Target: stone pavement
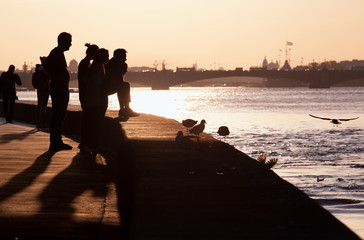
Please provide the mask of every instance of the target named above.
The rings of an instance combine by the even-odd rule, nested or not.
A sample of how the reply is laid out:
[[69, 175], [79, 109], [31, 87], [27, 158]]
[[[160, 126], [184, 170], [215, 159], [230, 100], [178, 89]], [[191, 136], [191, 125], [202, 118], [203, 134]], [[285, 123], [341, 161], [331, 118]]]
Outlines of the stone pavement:
[[0, 239], [97, 239], [219, 239], [223, 240], [232, 239], [359, 239], [356, 235], [324, 209], [298, 189], [280, 178], [273, 171], [266, 169], [240, 151], [205, 134], [194, 140], [199, 150], [186, 152], [175, 143], [176, 132], [183, 129], [180, 123], [174, 120], [146, 114], [131, 118], [127, 122], [115, 123], [116, 112], [109, 111], [105, 120], [102, 140], [104, 152], [94, 161], [78, 153], [76, 136], [69, 135], [64, 141], [75, 148], [70, 151], [63, 151], [52, 154], [47, 151], [49, 133], [34, 130], [34, 125], [0, 123]]
[[64, 137], [64, 141], [74, 147], [72, 151], [48, 152], [49, 140], [49, 134], [35, 129], [34, 125], [16, 124], [5, 124], [4, 119], [0, 118], [0, 234], [0, 239], [58, 239], [115, 239], [120, 235], [120, 222], [115, 184], [109, 177], [110, 173], [105, 158], [99, 154], [95, 162], [88, 157], [78, 153], [78, 143], [71, 139]]

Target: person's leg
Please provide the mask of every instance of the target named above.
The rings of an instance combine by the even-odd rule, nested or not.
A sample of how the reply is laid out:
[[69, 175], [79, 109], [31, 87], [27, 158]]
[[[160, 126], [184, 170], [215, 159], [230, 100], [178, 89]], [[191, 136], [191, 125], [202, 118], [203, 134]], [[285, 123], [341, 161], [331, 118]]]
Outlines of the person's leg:
[[99, 107], [93, 107], [89, 109], [87, 123], [86, 137], [85, 142], [90, 151], [96, 151], [96, 150], [98, 146], [99, 130], [100, 122], [101, 108]]
[[120, 106], [119, 116], [120, 116], [120, 112], [121, 110], [121, 115], [125, 117], [129, 117], [138, 116], [138, 114], [132, 110], [131, 111], [130, 104], [131, 100], [130, 89], [130, 84], [127, 82], [123, 82], [120, 86], [118, 92], [118, 98]]
[[42, 93], [42, 99], [40, 111], [41, 111], [41, 124], [43, 128], [47, 127], [47, 110], [49, 97], [49, 93], [50, 92], [46, 91]]
[[119, 113], [119, 117], [123, 117], [125, 115], [124, 111], [125, 113], [124, 107], [125, 109], [124, 96], [124, 90], [122, 82], [119, 86], [118, 84], [117, 94], [119, 105], [120, 106]]
[[90, 146], [90, 142], [92, 142], [92, 135], [94, 130], [93, 127], [93, 118], [94, 118], [92, 114], [93, 113], [93, 109], [88, 107], [84, 107], [82, 111], [81, 130], [81, 142], [78, 148], [79, 148], [81, 152], [90, 153], [91, 153], [92, 150]]
[[42, 127], [41, 124], [41, 111], [42, 99], [43, 101], [42, 97], [43, 97], [40, 91], [41, 90], [37, 90], [37, 117], [36, 121], [37, 119], [36, 126], [37, 128], [41, 128]]
[[[68, 92], [64, 93], [60, 93], [56, 92], [57, 93], [51, 93], [52, 105], [52, 112], [50, 126], [50, 148], [52, 151], [52, 147], [55, 150], [65, 145], [62, 140], [62, 133], [63, 121], [65, 117], [67, 109], [69, 98], [69, 94]], [[61, 150], [67, 150], [65, 149], [58, 149]]]
[[6, 119], [6, 122], [9, 122], [9, 115], [8, 111], [9, 112], [8, 108], [9, 104], [9, 100], [10, 100], [8, 97], [4, 96], [3, 99], [3, 107], [4, 115]]
[[15, 96], [14, 98], [10, 98], [9, 103], [9, 109], [8, 114], [9, 118], [9, 122], [12, 123], [12, 121], [14, 110], [15, 100]]

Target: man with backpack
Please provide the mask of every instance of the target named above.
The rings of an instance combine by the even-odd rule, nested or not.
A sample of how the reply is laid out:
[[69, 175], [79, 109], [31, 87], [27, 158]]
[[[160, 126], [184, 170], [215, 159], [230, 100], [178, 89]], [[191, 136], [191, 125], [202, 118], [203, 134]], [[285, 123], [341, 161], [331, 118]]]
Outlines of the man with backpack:
[[[44, 70], [41, 64], [36, 64], [36, 69], [32, 76], [32, 84], [35, 89], [37, 89], [37, 128], [39, 129], [48, 127], [47, 126], [46, 117], [48, 101], [49, 99], [49, 83], [50, 79], [49, 76]], [[40, 60], [42, 61], [46, 58], [44, 57], [40, 57]]]

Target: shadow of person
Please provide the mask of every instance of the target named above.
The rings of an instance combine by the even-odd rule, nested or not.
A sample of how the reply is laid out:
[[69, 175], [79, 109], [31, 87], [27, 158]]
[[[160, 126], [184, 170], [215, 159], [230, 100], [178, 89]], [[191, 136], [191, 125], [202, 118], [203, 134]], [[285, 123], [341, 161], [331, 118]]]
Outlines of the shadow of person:
[[30, 135], [35, 133], [38, 132], [38, 129], [31, 129], [31, 130], [21, 133], [17, 133], [5, 134], [1, 136], [0, 140], [0, 144], [5, 143], [12, 142], [10, 141], [17, 140], [22, 140], [29, 136]]
[[106, 188], [107, 183], [111, 181], [107, 172], [107, 166], [98, 163], [90, 156], [78, 153], [78, 154], [74, 156], [70, 165], [56, 176], [43, 191], [43, 192], [38, 196], [42, 206], [39, 214], [62, 213], [62, 217], [70, 219], [75, 210], [72, 206], [73, 201], [79, 196], [87, 190], [92, 190], [95, 197], [105, 197], [107, 189]]
[[54, 154], [55, 153], [47, 151], [38, 157], [37, 158], [32, 165], [20, 173], [16, 175], [0, 188], [0, 202], [1, 202], [14, 195], [20, 192], [24, 189], [32, 184], [34, 180], [46, 170], [51, 161], [51, 159]]
[[136, 184], [138, 177], [138, 173], [136, 169], [134, 152], [130, 142], [127, 138], [125, 132], [117, 118], [104, 117], [102, 124], [101, 132], [100, 136], [101, 148], [105, 150], [106, 154], [103, 155], [109, 167], [111, 176], [113, 176], [113, 181], [115, 184], [117, 193], [118, 205], [120, 220], [123, 224], [121, 227], [122, 233], [125, 238], [128, 236], [132, 219], [133, 206]]
[[[135, 180], [132, 152], [126, 140], [125, 135], [118, 121], [110, 118], [104, 118], [101, 137], [102, 146], [106, 151], [93, 158], [89, 155], [79, 153], [73, 157], [70, 165], [51, 180], [38, 196], [40, 207], [36, 216], [24, 220], [24, 224], [31, 223], [32, 234], [44, 237], [62, 239], [74, 239], [75, 236], [82, 236], [82, 239], [95, 239], [103, 235], [112, 236], [118, 236], [105, 239], [127, 239], [128, 232], [130, 224]], [[109, 223], [104, 224], [103, 220], [105, 213], [110, 189], [111, 184], [115, 184], [115, 188], [117, 199], [117, 204], [120, 220], [120, 226], [113, 225]], [[114, 210], [111, 206], [110, 210]], [[109, 212], [112, 216], [113, 212]]]

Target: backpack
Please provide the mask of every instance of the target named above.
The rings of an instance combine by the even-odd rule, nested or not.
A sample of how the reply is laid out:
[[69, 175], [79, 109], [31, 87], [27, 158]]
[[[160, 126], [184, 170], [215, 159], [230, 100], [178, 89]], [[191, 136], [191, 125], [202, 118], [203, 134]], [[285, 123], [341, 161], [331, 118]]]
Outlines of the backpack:
[[32, 78], [32, 84], [35, 89], [40, 89], [44, 90], [48, 89], [49, 77], [47, 73], [42, 69], [38, 69], [37, 71], [33, 73]]

